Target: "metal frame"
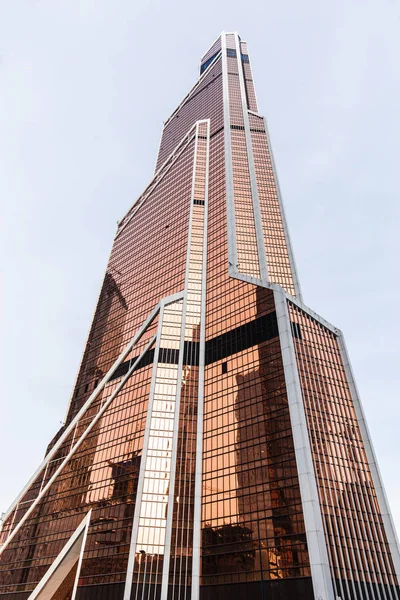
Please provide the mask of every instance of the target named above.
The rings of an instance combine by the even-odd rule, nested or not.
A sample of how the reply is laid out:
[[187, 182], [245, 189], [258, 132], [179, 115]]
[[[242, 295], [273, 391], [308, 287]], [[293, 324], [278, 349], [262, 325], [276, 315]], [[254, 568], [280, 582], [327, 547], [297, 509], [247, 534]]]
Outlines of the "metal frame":
[[[195, 127], [195, 146], [192, 175], [192, 189], [190, 201], [190, 210], [188, 240], [185, 274], [185, 286], [183, 291], [176, 300], [183, 300], [180, 339], [180, 346], [182, 350], [184, 344], [189, 283], [191, 241], [193, 220], [194, 193], [197, 162], [197, 152], [199, 129], [200, 124], [207, 123], [207, 128], [206, 191], [204, 222], [202, 294], [201, 318], [200, 351], [199, 386], [199, 402], [203, 403], [204, 392], [203, 388], [204, 376], [204, 358], [200, 352], [204, 354], [205, 336], [205, 325], [204, 321], [205, 311], [206, 258], [205, 251], [207, 240], [206, 235], [207, 227], [208, 167], [209, 159], [210, 119], [196, 121], [192, 128]], [[141, 508], [151, 423], [157, 372], [157, 365], [163, 320], [163, 310], [160, 314], [156, 346], [154, 357], [154, 367], [150, 393], [142, 455], [142, 459], [137, 490], [135, 510], [130, 544], [127, 573], [124, 591], [124, 600], [130, 600], [132, 590]], [[177, 442], [179, 426], [181, 387], [183, 368], [183, 352], [181, 351], [179, 357], [173, 434], [167, 512], [167, 522], [164, 545], [161, 599], [166, 600], [168, 593], [170, 556], [171, 552], [171, 542], [175, 487], [177, 451]], [[196, 478], [195, 497], [200, 484], [200, 503], [197, 507], [197, 511], [201, 510], [201, 478], [198, 482], [198, 471], [201, 466], [201, 454], [196, 461]], [[202, 420], [198, 415], [197, 428], [202, 430]], [[193, 551], [195, 547], [195, 536], [193, 536]], [[200, 538], [200, 528], [196, 537]], [[198, 558], [198, 571], [201, 566]], [[196, 440], [199, 444], [199, 433]], [[200, 458], [200, 466], [197, 462]]]
[[[178, 293], [161, 300], [136, 333], [107, 373], [66, 429], [62, 435], [44, 459], [39, 467], [8, 510], [4, 517], [5, 523], [14, 510], [17, 511], [21, 500], [32, 485], [48, 465], [59, 449], [78, 424], [81, 418], [106, 385], [115, 371], [140, 339], [148, 328], [164, 305], [176, 301], [176, 299], [181, 297], [182, 293]], [[130, 367], [128, 372], [123, 378], [113, 393], [104, 404], [77, 441], [72, 445], [68, 454], [61, 463], [45, 486], [41, 488], [39, 493], [14, 529], [11, 529], [6, 540], [0, 549], [0, 556], [11, 541], [48, 490], [58, 475], [78, 448], [92, 428], [112, 402], [134, 370], [136, 366], [144, 355], [154, 343], [156, 336], [153, 336], [139, 357]]]
[[293, 438], [306, 533], [314, 593], [316, 599], [334, 600], [334, 594], [326, 541], [320, 505], [309, 437], [294, 347], [287, 304], [287, 298], [284, 291], [274, 290], [274, 295], [284, 371]]
[[156, 336], [156, 344], [153, 363], [153, 370], [149, 396], [147, 415], [142, 453], [141, 467], [140, 467], [136, 497], [135, 510], [132, 528], [126, 577], [123, 599], [130, 600], [133, 582], [133, 577], [136, 553], [136, 549], [138, 532], [144, 483], [146, 462], [147, 457], [150, 434], [153, 405], [157, 374], [157, 366], [160, 347], [162, 327], [163, 323], [164, 309], [167, 305], [181, 301], [184, 297], [184, 291], [169, 297], [162, 303], [160, 313], [157, 333]]
[[75, 577], [71, 600], [75, 599], [84, 550], [89, 526], [91, 517], [91, 508], [89, 511], [58, 555], [35, 588], [29, 596], [27, 600], [36, 600], [37, 597], [40, 600], [40, 595], [65, 558], [67, 558], [69, 553], [81, 535], [82, 539], [79, 553], [77, 571]]
[[193, 539], [192, 562], [192, 593], [191, 600], [199, 600], [200, 590], [200, 573], [201, 523], [202, 481], [203, 439], [204, 397], [205, 346], [206, 301], [207, 259], [207, 242], [208, 220], [208, 194], [209, 172], [210, 132], [210, 124], [209, 122], [208, 132], [205, 189], [204, 222], [203, 254], [202, 277], [202, 283], [200, 329], [199, 360], [198, 387], [197, 425], [196, 438], [196, 454], [195, 477]]
[[193, 86], [188, 93], [166, 121], [165, 120], [164, 127], [163, 131], [174, 116], [183, 106], [188, 100], [203, 80], [206, 74], [209, 74], [214, 67], [218, 63], [220, 56], [217, 55], [214, 60], [209, 66], [201, 75]]
[[[393, 519], [379, 468], [370, 435], [363, 408], [355, 381], [343, 334], [339, 329], [338, 332], [338, 343], [343, 364], [352, 399], [363, 444], [380, 511], [395, 571], [399, 582], [400, 582], [400, 553], [399, 542], [394, 525]], [[395, 586], [393, 580], [391, 585]]]
[[[139, 474], [135, 505], [135, 509], [131, 535], [128, 561], [124, 591], [123, 600], [130, 600], [131, 594], [136, 552], [137, 536], [138, 532], [145, 473], [145, 465], [147, 456], [149, 441], [151, 420], [157, 371], [156, 367], [158, 360], [162, 327], [163, 321], [164, 306], [162, 306], [160, 312], [158, 327], [156, 337], [156, 344], [153, 363], [153, 369], [148, 404], [145, 431], [143, 444], [141, 464]], [[178, 301], [182, 299], [183, 293], [179, 297]]]
[[190, 136], [194, 127], [194, 124], [188, 131], [157, 171], [143, 193], [137, 199], [118, 225], [118, 228], [114, 238], [114, 242], [117, 239], [136, 213], [148, 198], [172, 167], [175, 162], [182, 154], [194, 138], [194, 134]]
[[282, 221], [283, 228], [287, 246], [291, 268], [294, 286], [296, 293], [296, 297], [302, 302], [302, 294], [293, 250], [285, 213], [281, 191], [276, 167], [270, 138], [267, 123], [265, 117], [263, 117], [268, 146], [275, 183]]
[[311, 317], [320, 323], [336, 335], [340, 334], [340, 330], [302, 302], [298, 297], [293, 296], [277, 283], [267, 283], [257, 278], [241, 273], [236, 273], [234, 274], [230, 274], [232, 277], [250, 284], [252, 284], [279, 292], [284, 292], [288, 300], [297, 306]]
[[88, 434], [113, 401], [133, 372], [140, 361], [155, 342], [155, 336], [153, 336], [141, 354], [134, 362], [111, 395], [92, 419], [85, 430], [79, 438], [71, 447], [68, 454], [58, 467], [45, 486], [41, 488], [39, 493], [32, 503], [29, 508], [12, 531], [11, 531], [3, 545], [0, 549], [0, 556], [5, 549], [15, 536], [30, 515], [54, 482], [63, 469], [80, 446]]
[[238, 264], [236, 233], [233, 176], [232, 151], [230, 123], [229, 94], [229, 85], [227, 69], [227, 53], [226, 34], [224, 31], [221, 35], [222, 69], [223, 87], [223, 102], [224, 124], [224, 139], [225, 161], [226, 195], [227, 225], [228, 249], [228, 269], [229, 275], [234, 276], [237, 272]]
[[194, 195], [196, 177], [199, 124], [206, 122], [208, 125], [208, 139], [209, 137], [209, 120], [205, 121], [196, 121], [196, 133], [192, 177], [192, 186], [190, 202], [190, 210], [188, 240], [185, 275], [185, 283], [182, 316], [180, 340], [180, 348], [177, 381], [177, 388], [175, 409], [174, 433], [172, 446], [171, 469], [170, 484], [168, 500], [166, 536], [162, 579], [161, 600], [166, 600], [168, 594], [169, 572], [173, 515], [176, 473], [177, 445], [179, 427], [180, 407], [183, 366], [183, 350], [185, 340], [186, 318], [188, 300], [189, 284], [189, 275], [191, 255], [191, 248], [193, 217]]
[[200, 60], [200, 64], [202, 63], [205, 58], [207, 54], [216, 43], [222, 36], [224, 33], [225, 32], [220, 32], [222, 33], [218, 35], [213, 42], [208, 48], [204, 54], [202, 56]]
[[245, 280], [256, 285], [267, 287], [270, 282], [269, 277], [264, 236], [256, 176], [249, 119], [249, 112], [263, 120], [275, 183], [282, 220], [283, 229], [288, 251], [294, 286], [298, 300], [302, 303], [302, 298], [298, 275], [285, 215], [282, 198], [267, 125], [264, 117], [248, 108], [245, 90], [245, 85], [241, 59], [240, 37], [236, 31], [229, 34], [235, 36], [235, 41], [245, 134], [252, 199], [254, 222], [257, 244], [257, 250], [259, 261], [260, 279], [239, 272], [236, 233], [236, 227], [233, 180], [232, 151], [229, 106], [229, 85], [227, 72], [226, 37], [227, 33], [222, 32], [221, 39], [223, 90], [224, 125], [226, 185], [227, 224], [228, 236], [228, 272], [233, 277]]
[[267, 259], [266, 258], [264, 237], [258, 192], [252, 143], [250, 128], [243, 70], [241, 58], [241, 51], [239, 35], [235, 33], [235, 40], [237, 60], [237, 64], [242, 105], [243, 118], [245, 133], [248, 165], [253, 209], [254, 222], [257, 244], [260, 277], [263, 282], [269, 282]]

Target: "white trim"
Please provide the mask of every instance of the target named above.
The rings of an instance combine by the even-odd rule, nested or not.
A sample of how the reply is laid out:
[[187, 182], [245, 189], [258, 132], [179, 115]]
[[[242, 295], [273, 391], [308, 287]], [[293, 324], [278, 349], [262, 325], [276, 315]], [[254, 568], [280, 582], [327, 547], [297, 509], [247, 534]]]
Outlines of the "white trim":
[[266, 257], [264, 235], [260, 207], [255, 167], [250, 128], [243, 70], [241, 58], [241, 50], [239, 37], [237, 34], [235, 37], [237, 65], [238, 70], [240, 91], [241, 95], [243, 119], [245, 132], [247, 154], [247, 158], [250, 182], [253, 211], [254, 225], [256, 237], [257, 249], [259, 265], [259, 271], [261, 280], [267, 282], [269, 281], [267, 260]]
[[[114, 238], [114, 242], [116, 240], [138, 211], [175, 163], [178, 158], [182, 155], [194, 138], [194, 134], [190, 136], [194, 126], [192, 126], [158, 170], [144, 191], [135, 201], [118, 225], [118, 228]], [[182, 144], [186, 141], [185, 145]]]
[[[248, 113], [254, 116], [263, 120], [264, 120], [264, 117], [257, 112], [254, 111], [250, 109], [248, 109]], [[253, 85], [254, 87], [254, 83], [253, 81]]]
[[[256, 105], [258, 110], [258, 100], [256, 91], [255, 86], [253, 74], [252, 67], [251, 68], [250, 54], [247, 41], [241, 40], [241, 44], [242, 43], [246, 44], [247, 51], [247, 55], [249, 59], [248, 63], [251, 75], [251, 80], [253, 85], [253, 89], [255, 100]], [[249, 112], [250, 112], [256, 116], [260, 116], [256, 112], [252, 111], [249, 108]]]
[[336, 335], [340, 334], [338, 328], [329, 322], [309, 307], [302, 302], [299, 297], [295, 297], [290, 294], [286, 291], [286, 295], [289, 300], [312, 318], [319, 322], [322, 325]]
[[306, 305], [298, 298], [293, 296], [279, 284], [273, 283], [267, 283], [259, 279], [252, 276], [236, 272], [231, 272], [230, 275], [232, 277], [250, 284], [256, 285], [264, 288], [273, 290], [279, 293], [284, 293], [287, 299], [326, 328], [336, 335], [341, 331]]
[[275, 185], [279, 204], [286, 244], [288, 250], [289, 260], [291, 267], [293, 282], [297, 298], [302, 302], [302, 295], [296, 264], [292, 247], [290, 235], [285, 213], [279, 182], [277, 171], [274, 159], [273, 152], [266, 119], [264, 117], [264, 123], [268, 148], [271, 160], [272, 169], [275, 181]]
[[[161, 300], [156, 306], [141, 326], [110, 369], [85, 403], [54, 446], [49, 452], [37, 470], [17, 497], [4, 516], [4, 524], [14, 509], [18, 510], [19, 502], [39, 476], [44, 469], [55, 455], [58, 450], [76, 426], [91, 404], [103, 389], [115, 371], [140, 339], [149, 326], [153, 321], [162, 307], [177, 300], [182, 298], [182, 292], [167, 297]], [[79, 446], [87, 434], [104, 411], [104, 407], [109, 405], [111, 399], [113, 400], [116, 394], [122, 387], [128, 377], [128, 373], [121, 381], [117, 388], [94, 418], [73, 448], [71, 447], [69, 454], [55, 472], [45, 487], [40, 489], [40, 492], [27, 511], [19, 522], [14, 530], [10, 530], [8, 537], [0, 548], [0, 556], [17, 532], [45, 493], [60, 471]], [[138, 358], [128, 371], [129, 375], [132, 373], [139, 359]], [[141, 355], [142, 356], [150, 346], [151, 339], [148, 345]]]
[[[399, 582], [400, 580], [400, 556], [399, 543], [381, 475], [370, 435], [363, 408], [355, 381], [344, 338], [343, 333], [338, 330], [338, 344], [343, 363], [344, 368], [351, 395], [364, 448], [380, 511], [394, 567]], [[391, 585], [395, 586], [393, 579]]]
[[[87, 347], [94, 322], [94, 320], [98, 307], [102, 291], [103, 289], [104, 279], [101, 284], [100, 289], [93, 313], [92, 320], [91, 318], [90, 324], [81, 356], [77, 373], [72, 389], [72, 392], [68, 403], [63, 422], [64, 424], [67, 422], [68, 416], [72, 403], [74, 396], [75, 391], [81, 371], [84, 357], [87, 349]], [[107, 264], [108, 265], [110, 260], [111, 254], [111, 250]], [[107, 266], [106, 271], [106, 276], [109, 271]]]
[[[77, 572], [76, 573], [71, 600], [74, 600], [76, 593], [79, 576], [86, 540], [92, 510], [90, 509], [75, 531], [71, 536], [42, 578], [30, 595], [29, 594], [28, 600], [33, 600], [37, 599], [42, 600], [41, 595], [46, 586], [62, 563], [64, 559], [68, 558], [68, 554], [81, 536], [82, 538], [79, 550], [79, 556], [71, 561], [71, 565], [65, 574], [66, 577], [75, 562], [78, 562]], [[57, 587], [50, 594], [44, 594], [43, 598], [47, 598], [51, 599], [52, 595], [58, 588], [64, 577], [57, 583]]]
[[160, 312], [157, 332], [156, 337], [156, 344], [153, 362], [152, 378], [150, 387], [145, 429], [138, 482], [135, 505], [135, 509], [133, 521], [126, 577], [123, 599], [130, 600], [133, 582], [133, 578], [140, 516], [147, 457], [151, 426], [154, 397], [157, 375], [157, 369], [164, 315], [164, 308], [168, 305], [182, 300], [184, 296], [184, 292], [180, 292], [164, 299], [160, 303]]
[[162, 128], [160, 137], [157, 151], [155, 164], [153, 174], [153, 176], [154, 178], [158, 170], [157, 167], [159, 156], [161, 146], [164, 133], [164, 129], [165, 125], [163, 122], [163, 126]]
[[199, 356], [198, 390], [196, 445], [195, 485], [194, 496], [193, 531], [192, 570], [191, 600], [199, 600], [200, 591], [201, 553], [201, 521], [202, 499], [202, 472], [203, 450], [203, 429], [204, 407], [204, 381], [205, 359], [205, 333], [206, 309], [207, 254], [208, 209], [209, 154], [210, 140], [210, 122], [208, 128], [206, 162], [205, 193], [203, 243], [202, 285], [201, 300], [200, 333]]
[[[325, 487], [325, 479], [322, 479], [322, 488], [323, 492], [329, 499], [329, 503], [332, 508], [333, 519], [328, 519], [322, 523], [326, 526], [325, 533], [332, 535], [332, 546], [327, 544], [328, 555], [332, 561], [329, 563], [334, 565], [332, 555], [333, 554], [340, 573], [343, 566], [349, 563], [348, 554], [345, 561], [342, 546], [337, 544], [337, 540], [345, 536], [342, 520], [337, 518], [336, 509], [338, 502], [338, 494], [337, 490], [332, 491], [331, 486]], [[338, 587], [335, 580], [332, 579], [334, 591], [339, 598], [351, 597], [348, 587], [347, 578], [340, 576], [339, 579], [340, 594], [338, 594]], [[302, 368], [303, 376], [307, 381], [307, 385], [311, 385], [311, 380], [309, 370], [305, 368], [304, 357], [300, 354], [298, 358], [298, 370]], [[315, 457], [315, 461], [321, 471], [321, 453], [317, 453]], [[313, 409], [317, 411], [315, 399], [313, 394], [309, 394]], [[317, 423], [318, 435], [322, 435], [318, 418]], [[345, 581], [347, 593], [345, 594], [343, 585]], [[340, 562], [338, 558], [339, 553], [341, 558]], [[339, 527], [342, 530], [339, 532]]]
[[202, 63], [204, 59], [207, 54], [216, 43], [217, 42], [219, 38], [221, 38], [224, 33], [225, 32], [221, 32], [216, 38], [213, 42], [208, 48], [201, 58], [200, 60], [200, 64]]
[[45, 486], [41, 488], [39, 493], [32, 503], [27, 511], [15, 527], [10, 533], [0, 549], [0, 556], [5, 549], [20, 529], [35, 508], [50, 488], [60, 473], [80, 446], [88, 434], [113, 401], [133, 372], [140, 361], [154, 343], [156, 336], [153, 336], [150, 340], [141, 354], [134, 362], [120, 382], [114, 391], [93, 418], [79, 438], [70, 449], [68, 454], [61, 463], [51, 477]]
[[83, 535], [81, 550], [78, 562], [77, 570], [76, 574], [75, 579], [71, 600], [75, 600], [79, 579], [83, 558], [88, 532], [89, 527], [90, 523], [92, 509], [90, 509], [86, 517], [87, 521]]
[[138, 534], [141, 505], [146, 467], [146, 463], [150, 433], [154, 395], [157, 373], [157, 368], [160, 346], [163, 321], [164, 305], [160, 308], [158, 327], [156, 337], [156, 343], [152, 371], [152, 378], [150, 388], [142, 452], [135, 504], [135, 509], [131, 536], [129, 553], [124, 590], [123, 600], [130, 600], [133, 581], [134, 568], [136, 555], [137, 536]]
[[160, 599], [167, 600], [168, 592], [170, 563], [171, 545], [174, 505], [176, 472], [177, 450], [177, 445], [179, 429], [180, 409], [181, 392], [182, 384], [183, 361], [186, 321], [191, 253], [191, 245], [193, 218], [193, 205], [196, 175], [198, 142], [199, 128], [199, 123], [197, 120], [196, 124], [195, 145], [192, 174], [192, 183], [190, 201], [190, 210], [186, 259], [185, 276], [185, 283], [181, 323], [177, 379], [174, 422], [172, 445], [171, 463], [167, 511], [167, 521], [164, 548], [164, 555], [162, 577], [162, 583]]
[[[125, 348], [82, 407], [41, 463], [38, 468], [16, 498], [7, 511], [4, 516], [4, 523], [14, 509], [18, 506], [19, 502], [39, 476], [42, 471], [55, 455], [61, 446], [67, 438], [91, 404], [97, 397], [103, 389], [115, 371], [140, 339], [146, 330], [155, 318], [160, 310], [160, 304], [159, 302], [150, 314]], [[4, 544], [0, 550], [0, 555], [4, 548]]]
[[321, 600], [334, 600], [334, 595], [325, 536], [309, 437], [292, 335], [286, 295], [285, 293], [274, 290], [274, 295], [278, 327], [289, 408], [293, 439], [303, 511], [312, 579], [315, 598]]
[[164, 124], [164, 129], [165, 129], [174, 116], [183, 106], [189, 99], [194, 92], [203, 80], [206, 74], [209, 74], [214, 67], [218, 63], [220, 56], [216, 56], [214, 60], [204, 72], [200, 76], [197, 81], [192, 87], [188, 93], [169, 117]]
[[230, 121], [229, 96], [229, 85], [227, 69], [227, 54], [226, 35], [223, 31], [221, 35], [222, 69], [223, 87], [224, 136], [225, 164], [226, 194], [227, 225], [228, 263], [228, 271], [229, 275], [236, 275], [238, 262], [236, 238], [235, 208], [234, 201], [233, 172], [232, 155]]

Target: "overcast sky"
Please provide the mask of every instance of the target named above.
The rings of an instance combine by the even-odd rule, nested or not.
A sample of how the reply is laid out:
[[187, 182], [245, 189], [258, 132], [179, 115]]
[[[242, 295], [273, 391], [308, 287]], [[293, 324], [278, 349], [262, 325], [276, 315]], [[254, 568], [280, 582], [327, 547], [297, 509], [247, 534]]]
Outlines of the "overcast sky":
[[152, 177], [162, 124], [196, 80], [200, 58], [221, 31], [237, 30], [249, 46], [260, 112], [267, 116], [305, 303], [344, 331], [394, 517], [400, 530], [399, 369], [399, 284], [400, 10], [399, 0], [261, 0], [257, 2], [218, 1], [56, 0], [0, 0], [0, 82], [1, 316], [0, 511], [5, 511], [43, 457], [44, 450], [63, 420], [95, 306], [117, 223]]

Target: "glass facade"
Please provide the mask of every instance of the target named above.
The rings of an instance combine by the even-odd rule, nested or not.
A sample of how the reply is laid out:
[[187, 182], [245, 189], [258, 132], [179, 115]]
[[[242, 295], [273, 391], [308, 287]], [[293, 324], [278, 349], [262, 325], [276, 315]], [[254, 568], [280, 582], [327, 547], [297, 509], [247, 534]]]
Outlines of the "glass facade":
[[52, 597], [56, 599], [219, 600], [252, 596], [258, 599], [394, 600], [399, 598], [397, 574], [399, 555], [378, 480], [366, 450], [369, 441], [361, 428], [338, 332], [307, 308], [302, 302], [265, 121], [258, 110], [247, 44], [234, 32], [220, 35], [203, 57], [198, 81], [164, 124], [154, 178], [119, 224], [65, 424], [50, 443], [43, 463], [7, 513], [1, 533], [0, 598], [24, 600], [33, 592], [44, 599], [39, 582], [53, 578], [51, 567], [87, 514], [90, 519], [81, 555]]

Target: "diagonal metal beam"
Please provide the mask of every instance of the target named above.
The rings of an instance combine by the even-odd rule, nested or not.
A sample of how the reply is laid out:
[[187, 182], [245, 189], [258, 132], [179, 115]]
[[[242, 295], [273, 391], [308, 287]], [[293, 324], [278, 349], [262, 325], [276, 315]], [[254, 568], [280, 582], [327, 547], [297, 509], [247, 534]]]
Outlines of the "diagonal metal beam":
[[30, 479], [9, 508], [4, 516], [4, 523], [15, 508], [45, 467], [50, 462], [84, 414], [103, 389], [115, 371], [142, 336], [157, 315], [160, 309], [160, 302], [153, 310], [135, 335], [125, 348], [101, 381], [66, 429], [62, 435], [44, 459]]
[[[48, 465], [54, 457], [59, 449], [66, 440], [95, 399], [96, 399], [116, 370], [143, 335], [154, 320], [160, 311], [161, 307], [182, 298], [184, 292], [180, 292], [164, 298], [157, 304], [112, 366], [74, 418], [56, 443], [46, 456], [28, 482], [18, 495], [5, 514], [3, 520], [3, 526], [12, 514], [14, 510], [16, 511], [21, 500], [43, 471]], [[0, 550], [0, 556], [4, 548], [4, 544]], [[8, 543], [9, 539], [8, 537], [5, 543]]]
[[113, 401], [133, 372], [141, 360], [147, 352], [154, 344], [157, 336], [155, 334], [146, 346], [144, 350], [134, 362], [126, 374], [122, 379], [114, 391], [101, 408], [99, 412], [94, 417], [83, 433], [71, 448], [69, 452], [47, 483], [40, 492], [27, 511], [10, 534], [0, 549], [0, 556], [18, 532], [35, 508], [54, 482], [63, 469], [80, 446], [88, 434]]

